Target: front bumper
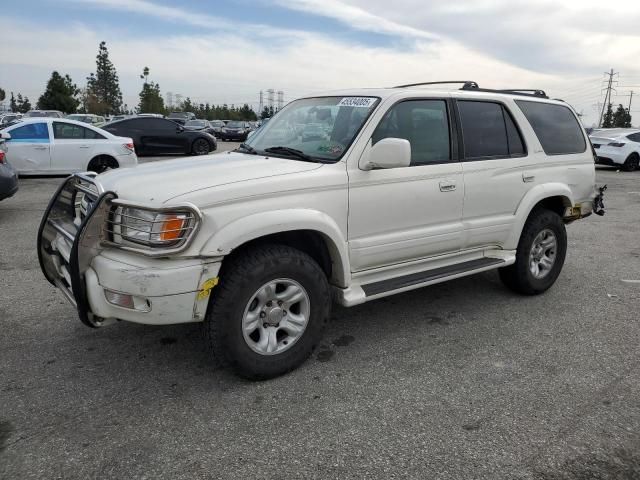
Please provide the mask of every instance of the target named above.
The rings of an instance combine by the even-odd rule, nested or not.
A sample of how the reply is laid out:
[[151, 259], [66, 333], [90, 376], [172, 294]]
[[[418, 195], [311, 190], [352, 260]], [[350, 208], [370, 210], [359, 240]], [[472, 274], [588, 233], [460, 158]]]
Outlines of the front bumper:
[[[112, 248], [106, 238], [105, 219], [116, 196], [113, 192], [103, 192], [91, 176], [78, 174], [68, 178], [61, 186], [45, 211], [38, 234], [38, 252], [41, 268], [45, 276], [77, 309], [81, 321], [90, 327], [98, 327], [115, 320], [124, 320], [138, 323], [159, 325], [203, 321], [210, 293], [217, 280], [220, 262], [215, 259], [193, 259], [153, 258]], [[129, 302], [114, 301], [114, 298], [128, 298]], [[89, 208], [84, 211], [82, 207], [88, 204]], [[83, 197], [89, 198], [88, 202], [83, 202]]]

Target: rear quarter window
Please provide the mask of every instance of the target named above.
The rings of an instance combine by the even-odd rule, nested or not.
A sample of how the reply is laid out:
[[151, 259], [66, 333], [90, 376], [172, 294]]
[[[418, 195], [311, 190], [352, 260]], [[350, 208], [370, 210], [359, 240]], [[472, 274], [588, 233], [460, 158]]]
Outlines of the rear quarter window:
[[572, 111], [567, 106], [538, 102], [516, 100], [516, 103], [530, 123], [544, 150], [547, 155], [555, 155], [581, 153], [585, 152], [587, 147], [582, 128]]

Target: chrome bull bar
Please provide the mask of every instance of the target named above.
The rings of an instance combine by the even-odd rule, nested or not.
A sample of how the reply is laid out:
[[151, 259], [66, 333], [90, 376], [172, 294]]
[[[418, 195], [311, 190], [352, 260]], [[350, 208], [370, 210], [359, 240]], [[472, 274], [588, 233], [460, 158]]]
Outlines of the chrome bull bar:
[[65, 296], [76, 308], [81, 321], [86, 325], [93, 328], [101, 326], [103, 320], [91, 313], [86, 295], [84, 275], [90, 264], [93, 257], [100, 251], [104, 236], [103, 227], [105, 219], [109, 213], [110, 201], [118, 197], [114, 192], [105, 192], [99, 183], [94, 180], [95, 174], [84, 173], [70, 176], [62, 183], [49, 203], [40, 224], [37, 241], [38, 258], [42, 272], [49, 282], [61, 290]]

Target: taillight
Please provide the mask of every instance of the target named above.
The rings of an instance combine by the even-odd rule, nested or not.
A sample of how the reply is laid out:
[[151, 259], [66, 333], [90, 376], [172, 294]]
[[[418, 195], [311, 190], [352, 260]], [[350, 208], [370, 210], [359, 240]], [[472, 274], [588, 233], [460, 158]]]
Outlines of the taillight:
[[625, 144], [626, 143], [618, 142], [612, 142], [607, 144], [609, 145], [607, 146], [619, 147], [623, 147]]
[[135, 149], [134, 144], [133, 142], [130, 142], [123, 145], [126, 149], [130, 150], [130, 151], [135, 153]]
[[0, 164], [4, 164], [5, 162], [5, 152], [1, 150], [0, 151]]

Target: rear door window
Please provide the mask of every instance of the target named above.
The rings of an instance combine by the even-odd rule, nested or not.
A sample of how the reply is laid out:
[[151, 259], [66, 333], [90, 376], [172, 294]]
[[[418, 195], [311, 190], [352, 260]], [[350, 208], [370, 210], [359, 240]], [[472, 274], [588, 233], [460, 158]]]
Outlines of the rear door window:
[[105, 137], [87, 128], [78, 125], [59, 122], [53, 122], [54, 138], [59, 139], [104, 139]]
[[457, 104], [460, 117], [466, 159], [475, 160], [516, 157], [525, 155], [526, 151], [520, 134], [511, 115], [502, 104], [494, 102], [458, 100]]
[[573, 113], [568, 107], [562, 105], [539, 102], [516, 100], [516, 103], [522, 111], [532, 127], [547, 155], [555, 155], [581, 153], [586, 151], [586, 144], [582, 127]]
[[627, 136], [628, 139], [634, 142], [640, 142], [640, 133], [635, 133]]

